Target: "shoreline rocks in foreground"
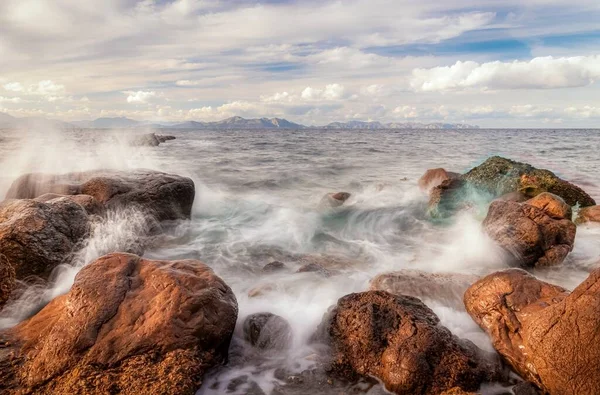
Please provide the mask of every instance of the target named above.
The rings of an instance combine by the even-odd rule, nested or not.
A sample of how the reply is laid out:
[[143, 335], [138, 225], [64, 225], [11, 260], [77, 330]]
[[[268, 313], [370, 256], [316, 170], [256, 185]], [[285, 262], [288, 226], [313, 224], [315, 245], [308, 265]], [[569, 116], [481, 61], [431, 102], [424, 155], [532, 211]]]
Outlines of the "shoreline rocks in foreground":
[[81, 270], [68, 294], [56, 298], [32, 318], [10, 329], [0, 332], [0, 390], [4, 394], [104, 393], [139, 394], [170, 394], [175, 388], [179, 394], [194, 394], [200, 386], [206, 370], [225, 361], [238, 314], [237, 301], [232, 291], [209, 267], [198, 261], [150, 261], [133, 255], [116, 253], [102, 257]]
[[465, 305], [472, 318], [491, 338], [494, 347], [516, 372], [548, 393], [555, 395], [568, 394], [597, 394], [600, 384], [600, 314], [598, 314], [600, 303], [600, 269], [596, 269], [572, 292], [540, 280], [520, 269], [510, 269], [489, 275], [471, 286], [465, 294]]

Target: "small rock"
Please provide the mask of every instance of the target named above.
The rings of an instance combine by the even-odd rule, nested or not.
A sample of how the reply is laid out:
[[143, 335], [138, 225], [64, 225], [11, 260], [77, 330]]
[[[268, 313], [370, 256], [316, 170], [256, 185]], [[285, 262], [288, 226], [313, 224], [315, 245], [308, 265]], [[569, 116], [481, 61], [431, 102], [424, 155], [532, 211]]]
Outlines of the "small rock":
[[319, 209], [333, 208], [341, 206], [351, 197], [351, 194], [346, 192], [339, 192], [337, 193], [330, 193], [325, 195], [322, 199], [319, 204]]
[[600, 222], [600, 206], [596, 205], [594, 206], [586, 207], [579, 210], [577, 217], [575, 221], [576, 224], [581, 224], [591, 222], [596, 223]]
[[460, 176], [458, 173], [448, 172], [442, 168], [428, 169], [423, 176], [419, 179], [418, 183], [419, 187], [423, 192], [430, 193], [432, 189], [438, 186], [443, 182], [447, 180], [456, 179]]
[[281, 350], [290, 347], [292, 336], [292, 330], [288, 322], [283, 318], [277, 315], [270, 313], [256, 313], [247, 317], [243, 325], [244, 339], [259, 349]]
[[274, 261], [265, 265], [262, 269], [263, 272], [267, 273], [271, 273], [281, 271], [286, 269], [286, 267], [284, 263], [279, 261]]

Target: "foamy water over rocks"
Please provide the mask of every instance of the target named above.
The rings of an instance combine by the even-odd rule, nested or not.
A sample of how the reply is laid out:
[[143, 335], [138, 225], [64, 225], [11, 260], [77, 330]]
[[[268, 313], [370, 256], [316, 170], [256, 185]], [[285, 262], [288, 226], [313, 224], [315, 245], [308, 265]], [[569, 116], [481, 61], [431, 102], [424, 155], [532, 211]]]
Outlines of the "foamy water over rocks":
[[[552, 393], [567, 393], [572, 387], [563, 385], [580, 371], [551, 368], [553, 339], [563, 338], [571, 349], [581, 349], [582, 361], [600, 354], [595, 346], [584, 350], [583, 343], [600, 344], [591, 332], [570, 337], [552, 333], [545, 342], [519, 339], [514, 324], [533, 331], [541, 324], [497, 306], [461, 302], [463, 292], [480, 301], [506, 291], [493, 288], [496, 276], [522, 305], [566, 333], [573, 328], [591, 328], [587, 318], [596, 305], [594, 274], [586, 280], [600, 260], [600, 227], [594, 222], [595, 202], [600, 196], [600, 164], [595, 151], [600, 141], [599, 131], [581, 130], [211, 131], [164, 131], [175, 138], [156, 146], [132, 145], [131, 131], [87, 130], [64, 132], [46, 130], [29, 133], [2, 131], [0, 197], [21, 198], [1, 204], [42, 207], [47, 222], [56, 223], [62, 217], [45, 206], [75, 204], [86, 219], [85, 235], [55, 249], [60, 257], [32, 276], [17, 275], [15, 258], [3, 252], [0, 270], [8, 280], [0, 283], [0, 300], [7, 299], [0, 313], [0, 371], [8, 375], [1, 390], [49, 393], [55, 388], [99, 393], [103, 390], [130, 393], [145, 389], [156, 393], [241, 394], [382, 394], [387, 389], [399, 394], [510, 393], [521, 377]], [[509, 283], [497, 272], [516, 266], [525, 267], [542, 290], [520, 297], [519, 282]], [[57, 322], [67, 326], [70, 318], [84, 324], [86, 336], [62, 336]], [[44, 336], [65, 342], [37, 346], [36, 328], [44, 328]], [[597, 384], [598, 371], [579, 377], [585, 390]], [[494, 317], [511, 342], [498, 340], [499, 333], [486, 317]], [[112, 308], [116, 315], [94, 308], [94, 300]], [[582, 312], [569, 317], [555, 312], [564, 307]], [[130, 252], [119, 263], [102, 256]], [[511, 215], [487, 211], [492, 201]], [[432, 210], [432, 203], [449, 202], [442, 210]], [[61, 236], [72, 229], [62, 220]], [[176, 356], [186, 362], [179, 367], [171, 362]], [[26, 252], [32, 236], [19, 244]], [[207, 336], [225, 347], [209, 346]], [[571, 221], [583, 210], [577, 228]], [[131, 344], [124, 352], [114, 344]], [[33, 359], [32, 349], [45, 350]], [[543, 292], [556, 286], [557, 295]], [[585, 279], [589, 289], [577, 288]], [[428, 169], [436, 170], [419, 182]], [[149, 369], [137, 371], [138, 362]]]

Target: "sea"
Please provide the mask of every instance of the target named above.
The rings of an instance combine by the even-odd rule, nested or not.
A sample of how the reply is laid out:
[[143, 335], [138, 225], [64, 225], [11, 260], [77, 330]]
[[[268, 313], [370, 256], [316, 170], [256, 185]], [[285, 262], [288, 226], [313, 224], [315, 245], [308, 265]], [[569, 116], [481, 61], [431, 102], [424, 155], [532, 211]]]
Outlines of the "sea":
[[[600, 130], [534, 129], [474, 129], [464, 130], [164, 130], [156, 132], [177, 137], [156, 147], [131, 147], [127, 142], [130, 135], [140, 130], [70, 130], [0, 131], [0, 197], [4, 196], [13, 179], [27, 172], [61, 173], [104, 168], [128, 169], [145, 168], [192, 177], [197, 191], [191, 219], [172, 229], [160, 244], [146, 250], [144, 257], [155, 259], [197, 258], [210, 266], [234, 290], [240, 308], [236, 336], [241, 337], [241, 324], [250, 313], [270, 312], [285, 318], [293, 329], [293, 347], [265, 358], [239, 358], [207, 374], [198, 395], [222, 394], [275, 393], [285, 394], [285, 385], [275, 373], [278, 367], [297, 374], [315, 366], [315, 350], [309, 340], [327, 311], [342, 295], [367, 290], [374, 275], [409, 268], [435, 273], [443, 272], [483, 275], [507, 267], [500, 250], [480, 229], [486, 209], [465, 211], [445, 220], [432, 220], [427, 214], [428, 196], [417, 187], [418, 179], [427, 169], [441, 167], [454, 172], [465, 172], [494, 154], [550, 170], [576, 184], [600, 202]], [[128, 210], [113, 214], [95, 227], [92, 237], [70, 263], [59, 268], [49, 282], [38, 282], [0, 313], [0, 328], [10, 327], [39, 309], [41, 304], [69, 290], [79, 269], [100, 256], [123, 249], [135, 240], [144, 222], [139, 213]], [[563, 264], [555, 268], [533, 271], [538, 277], [572, 290], [600, 261], [600, 227], [578, 227], [574, 250]], [[470, 340], [485, 350], [493, 351], [489, 339], [466, 313], [432, 301], [429, 305], [444, 324], [456, 335]], [[328, 277], [315, 273], [294, 273], [299, 264], [294, 257], [306, 255], [337, 256], [352, 263], [335, 269], [337, 274]], [[342, 191], [352, 194], [343, 206], [326, 210], [319, 204], [325, 194]], [[284, 262], [289, 270], [265, 275], [261, 267], [275, 260]], [[383, 393], [378, 385], [352, 393]], [[323, 386], [319, 394], [340, 394]], [[491, 386], [484, 393], [499, 393], [502, 389]], [[253, 297], [248, 294], [256, 288], [266, 290]]]

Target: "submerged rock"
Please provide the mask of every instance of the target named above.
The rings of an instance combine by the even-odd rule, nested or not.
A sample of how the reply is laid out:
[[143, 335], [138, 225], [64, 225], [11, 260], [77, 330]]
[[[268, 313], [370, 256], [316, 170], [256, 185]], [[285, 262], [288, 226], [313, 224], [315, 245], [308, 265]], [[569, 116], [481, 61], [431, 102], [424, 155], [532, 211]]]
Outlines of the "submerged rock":
[[593, 271], [588, 278], [570, 293], [565, 289], [539, 280], [522, 270], [512, 269], [489, 275], [473, 285], [465, 294], [465, 305], [470, 315], [491, 338], [494, 347], [521, 376], [540, 387], [547, 394], [595, 394], [600, 386], [600, 315], [597, 310], [600, 305], [600, 269]]
[[[483, 222], [483, 229], [496, 243], [506, 251], [511, 258], [512, 264], [526, 268], [550, 266], [560, 264], [573, 249], [576, 231], [576, 226], [569, 219], [561, 218], [554, 218], [550, 215], [558, 215], [561, 207], [561, 201], [555, 200], [553, 204], [551, 197], [543, 197], [548, 212], [527, 203], [521, 203], [506, 201], [495, 201], [491, 203], [487, 216]], [[533, 204], [541, 203], [541, 199]]]
[[281, 350], [289, 347], [292, 339], [292, 330], [288, 322], [283, 318], [277, 315], [270, 313], [257, 313], [249, 316], [245, 319], [243, 326], [244, 338], [252, 345], [259, 349], [268, 349]]
[[151, 261], [127, 254], [111, 254], [101, 258], [82, 269], [75, 278], [75, 282], [68, 294], [56, 298], [32, 318], [11, 329], [0, 332], [0, 344], [5, 344], [4, 350], [0, 350], [0, 392], [4, 394], [34, 393], [39, 394], [119, 393], [124, 394], [170, 394], [175, 388], [179, 394], [194, 394], [199, 387], [206, 370], [225, 361], [237, 317], [237, 302], [231, 289], [205, 265], [198, 261]]
[[268, 273], [278, 272], [286, 269], [286, 267], [284, 263], [279, 261], [272, 261], [264, 266], [262, 269], [263, 272]]
[[191, 210], [195, 194], [194, 182], [188, 178], [150, 170], [119, 171], [115, 170], [97, 170], [84, 172], [59, 175], [36, 173], [27, 174], [14, 181], [7, 193], [7, 198], [26, 199], [36, 198], [48, 193], [64, 195], [88, 195], [93, 197], [103, 206], [108, 209], [115, 209], [130, 206], [138, 207], [160, 221], [187, 219], [191, 218]]
[[322, 199], [319, 204], [319, 209], [333, 208], [341, 206], [351, 197], [351, 194], [346, 192], [338, 192], [336, 193], [329, 193], [325, 195]]
[[412, 296], [421, 299], [434, 301], [443, 305], [462, 310], [464, 309], [463, 298], [464, 292], [475, 282], [479, 279], [479, 276], [455, 273], [431, 273], [418, 270], [405, 269], [395, 272], [380, 274], [371, 280], [370, 285], [370, 290], [376, 290], [385, 291], [395, 295], [403, 295]]
[[388, 390], [397, 394], [438, 394], [456, 387], [466, 391], [476, 391], [483, 382], [500, 380], [502, 375], [499, 361], [484, 356], [482, 351], [469, 341], [459, 339], [451, 334], [449, 330], [441, 325], [436, 314], [416, 298], [379, 291], [369, 291], [345, 296], [339, 300], [337, 304], [324, 318], [318, 332], [318, 337], [328, 342], [332, 349], [331, 374], [352, 381], [361, 376], [371, 376], [379, 378]]
[[443, 182], [448, 180], [457, 179], [461, 175], [453, 172], [449, 172], [442, 168], [437, 168], [433, 169], [428, 169], [423, 176], [419, 179], [418, 184], [421, 190], [429, 194], [434, 188], [438, 186]]
[[577, 214], [576, 221], [575, 219], [576, 224], [580, 224], [587, 223], [591, 222], [596, 223], [600, 222], [600, 206], [596, 205], [594, 206], [586, 207], [579, 210]]
[[88, 234], [90, 228], [88, 216], [83, 208], [78, 204], [69, 199], [59, 198], [44, 203], [29, 199], [19, 200], [6, 200], [0, 204], [0, 252], [14, 269], [17, 279], [23, 279], [29, 276], [46, 276], [57, 266], [65, 261], [76, 248], [78, 242], [82, 241]]

